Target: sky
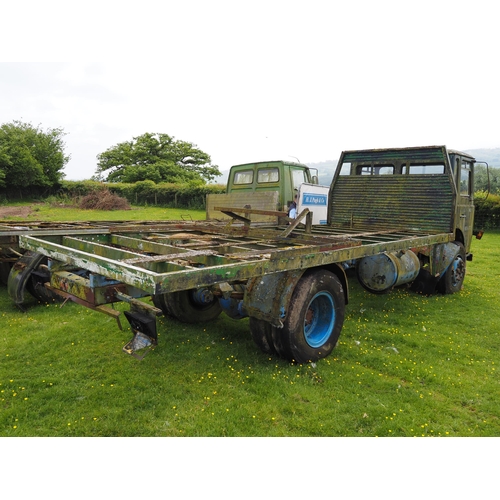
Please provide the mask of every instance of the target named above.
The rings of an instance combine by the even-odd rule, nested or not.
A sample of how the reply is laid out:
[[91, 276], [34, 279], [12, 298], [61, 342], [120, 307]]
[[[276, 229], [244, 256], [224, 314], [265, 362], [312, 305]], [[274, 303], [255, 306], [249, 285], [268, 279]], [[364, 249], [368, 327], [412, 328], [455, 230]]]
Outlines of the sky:
[[163, 133], [194, 144], [209, 155], [222, 171], [240, 163], [280, 159], [313, 163], [338, 159], [342, 150], [410, 146], [442, 145], [461, 150], [500, 147], [497, 120], [500, 115], [497, 76], [498, 57], [497, 10], [494, 1], [404, 1], [266, 0], [241, 1], [203, 0], [120, 2], [101, 0], [82, 3], [50, 0], [42, 2], [10, 2], [2, 7], [2, 17], [9, 20], [0, 31], [0, 124], [19, 120], [46, 129], [61, 128], [65, 133], [66, 152], [71, 158], [64, 171], [68, 180], [89, 179], [96, 171], [98, 153], [147, 132]]

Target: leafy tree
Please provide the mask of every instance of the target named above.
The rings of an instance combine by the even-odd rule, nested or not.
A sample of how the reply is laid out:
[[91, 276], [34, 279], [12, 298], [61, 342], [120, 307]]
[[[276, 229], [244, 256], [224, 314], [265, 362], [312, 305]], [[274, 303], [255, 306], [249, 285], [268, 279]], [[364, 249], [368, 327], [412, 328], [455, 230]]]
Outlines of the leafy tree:
[[[97, 156], [98, 162], [95, 179], [116, 182], [134, 183], [139, 181], [150, 180], [156, 182], [184, 182], [196, 180], [204, 182], [209, 181], [221, 175], [218, 166], [212, 165], [210, 156], [197, 148], [193, 143], [177, 140], [166, 134], [145, 133], [128, 141], [117, 144]], [[107, 173], [106, 178], [103, 173]]]
[[[488, 172], [484, 165], [478, 164], [475, 166], [474, 181], [474, 187], [475, 191], [488, 191], [488, 184], [491, 193], [496, 193], [500, 192], [500, 168], [489, 167]], [[489, 177], [489, 183], [487, 182]]]
[[39, 126], [35, 128], [31, 124], [14, 121], [10, 123], [5, 123], [0, 128], [0, 187], [13, 188], [52, 187], [64, 178], [63, 169], [70, 157], [65, 155], [63, 138], [65, 134], [62, 129], [57, 128], [44, 131]]

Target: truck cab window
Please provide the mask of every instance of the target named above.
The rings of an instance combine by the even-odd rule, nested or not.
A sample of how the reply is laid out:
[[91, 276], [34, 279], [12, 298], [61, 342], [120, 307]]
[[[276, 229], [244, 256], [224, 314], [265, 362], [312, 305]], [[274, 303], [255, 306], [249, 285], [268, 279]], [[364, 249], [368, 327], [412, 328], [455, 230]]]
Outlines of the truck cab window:
[[234, 179], [233, 183], [236, 185], [237, 184], [252, 184], [253, 180], [253, 171], [251, 170], [246, 170], [244, 171], [239, 171], [234, 174]]
[[305, 170], [293, 168], [292, 170], [291, 168], [292, 180], [292, 184], [294, 189], [298, 189], [301, 184], [310, 182], [311, 181], [307, 178]]
[[352, 166], [350, 162], [348, 162], [342, 164], [339, 175], [343, 176], [346, 175], [350, 175], [351, 173], [351, 166]]
[[356, 168], [356, 175], [381, 175], [394, 174], [394, 165], [358, 165]]
[[435, 175], [440, 174], [444, 174], [445, 168], [443, 162], [438, 164], [410, 164], [408, 167], [408, 173], [411, 175], [418, 174]]
[[268, 168], [264, 169], [259, 169], [257, 175], [257, 182], [260, 183], [265, 183], [278, 182], [279, 180], [279, 172], [278, 168]]
[[463, 196], [469, 196], [470, 194], [471, 165], [469, 161], [462, 160], [461, 164], [460, 183], [460, 194]]
[[394, 166], [392, 165], [375, 165], [373, 168], [373, 174], [376, 175], [390, 175], [394, 174]]
[[366, 166], [358, 165], [356, 168], [356, 174], [359, 175], [371, 175], [372, 171], [372, 167], [370, 166]]

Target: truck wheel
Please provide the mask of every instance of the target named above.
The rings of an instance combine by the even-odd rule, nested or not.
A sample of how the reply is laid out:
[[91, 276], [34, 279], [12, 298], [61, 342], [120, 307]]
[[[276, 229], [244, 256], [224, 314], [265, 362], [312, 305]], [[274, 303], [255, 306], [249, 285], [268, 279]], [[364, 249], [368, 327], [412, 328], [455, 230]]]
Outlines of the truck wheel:
[[153, 298], [154, 304], [162, 310], [164, 314], [172, 317], [184, 323], [201, 323], [211, 321], [217, 318], [222, 311], [217, 298], [210, 296], [204, 295], [202, 290], [194, 289], [162, 294]]
[[455, 241], [453, 243], [459, 246], [459, 252], [444, 274], [440, 279], [437, 286], [439, 292], [445, 294], [452, 294], [461, 290], [465, 278], [466, 268], [466, 256], [465, 249], [462, 243]]
[[249, 317], [249, 324], [252, 338], [256, 345], [259, 347], [261, 351], [267, 354], [276, 354], [276, 350], [273, 343], [272, 332], [273, 326], [269, 322], [255, 318], [256, 317]]
[[318, 360], [329, 355], [337, 343], [343, 324], [345, 312], [345, 297], [341, 283], [333, 273], [323, 270], [317, 270], [303, 276], [294, 290], [289, 307], [289, 312], [285, 320], [283, 329], [273, 329], [273, 339], [276, 335], [275, 346], [281, 355], [291, 361], [302, 363]]

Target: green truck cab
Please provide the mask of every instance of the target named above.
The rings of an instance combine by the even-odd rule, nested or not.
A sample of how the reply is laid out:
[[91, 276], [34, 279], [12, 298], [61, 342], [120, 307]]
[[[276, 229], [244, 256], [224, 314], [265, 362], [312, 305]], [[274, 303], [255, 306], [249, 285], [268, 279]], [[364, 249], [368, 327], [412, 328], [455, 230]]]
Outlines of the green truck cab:
[[262, 192], [275, 191], [279, 192], [279, 205], [278, 209], [285, 211], [294, 199], [294, 194], [303, 183], [318, 184], [318, 180], [317, 175], [313, 175], [310, 168], [303, 164], [293, 162], [277, 161], [272, 161], [237, 165], [232, 167], [230, 173], [227, 185], [227, 193]]
[[[230, 218], [214, 208], [218, 206], [240, 208], [248, 207], [259, 210], [287, 212], [289, 207], [302, 184], [318, 184], [317, 171], [304, 164], [278, 160], [235, 165], [231, 167], [227, 183], [226, 195], [207, 195], [207, 219]], [[257, 214], [251, 220], [273, 220], [272, 216]]]
[[466, 153], [440, 146], [347, 151], [342, 153], [329, 193], [329, 218], [332, 225], [342, 223], [353, 227], [361, 225], [371, 229], [392, 230], [403, 227], [429, 230], [434, 232], [453, 233], [456, 240], [463, 245], [468, 256], [473, 235], [480, 236], [479, 231], [474, 231], [474, 158]]

